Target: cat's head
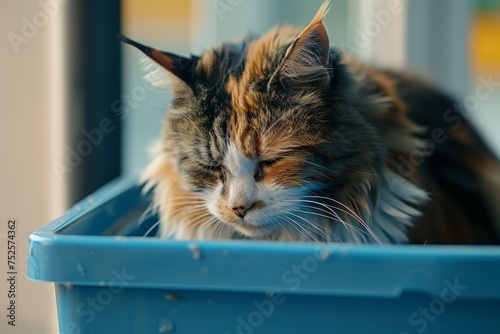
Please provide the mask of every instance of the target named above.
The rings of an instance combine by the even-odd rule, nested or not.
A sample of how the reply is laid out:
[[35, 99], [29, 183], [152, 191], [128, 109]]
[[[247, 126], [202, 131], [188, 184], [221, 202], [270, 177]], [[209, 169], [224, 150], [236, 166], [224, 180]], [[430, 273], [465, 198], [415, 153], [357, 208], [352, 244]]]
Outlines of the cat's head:
[[[173, 101], [162, 136], [162, 149], [170, 152], [175, 158], [177, 170], [187, 190], [203, 198], [210, 213], [229, 226], [249, 237], [259, 237], [286, 225], [306, 224], [314, 202], [323, 196], [347, 203], [363, 206], [384, 164], [387, 147], [375, 127], [360, 114], [354, 92], [358, 90], [340, 54], [330, 47], [327, 32], [322, 21], [327, 12], [326, 3], [320, 9], [310, 24], [302, 31], [289, 28], [273, 29], [260, 38], [248, 38], [239, 43], [226, 43], [206, 51], [200, 56], [183, 57], [149, 48], [127, 39], [172, 75]], [[330, 217], [329, 208], [316, 211]]]

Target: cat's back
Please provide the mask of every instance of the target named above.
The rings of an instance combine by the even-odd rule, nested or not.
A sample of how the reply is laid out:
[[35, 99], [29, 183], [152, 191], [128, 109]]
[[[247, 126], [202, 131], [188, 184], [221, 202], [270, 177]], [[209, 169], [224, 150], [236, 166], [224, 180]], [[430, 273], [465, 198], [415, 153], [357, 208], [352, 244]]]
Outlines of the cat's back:
[[406, 107], [408, 116], [411, 120], [425, 128], [421, 137], [425, 142], [425, 160], [415, 155], [398, 157], [398, 163], [404, 164], [407, 172], [418, 174], [417, 178], [431, 195], [431, 200], [423, 210], [423, 215], [417, 223], [411, 233], [411, 241], [419, 243], [427, 242], [466, 243], [499, 243], [500, 213], [495, 202], [500, 192], [500, 164], [495, 156], [470, 121], [471, 112], [460, 103], [433, 86], [411, 75], [394, 72], [386, 72], [395, 82], [396, 91]]

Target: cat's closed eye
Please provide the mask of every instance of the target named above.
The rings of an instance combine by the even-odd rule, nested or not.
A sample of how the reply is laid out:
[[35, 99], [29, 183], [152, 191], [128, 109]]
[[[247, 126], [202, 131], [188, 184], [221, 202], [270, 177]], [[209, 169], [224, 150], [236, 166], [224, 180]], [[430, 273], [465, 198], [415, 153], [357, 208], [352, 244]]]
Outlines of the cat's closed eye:
[[255, 172], [254, 177], [256, 181], [262, 181], [264, 177], [272, 167], [274, 164], [280, 160], [280, 158], [276, 158], [278, 159], [267, 160], [259, 162]]

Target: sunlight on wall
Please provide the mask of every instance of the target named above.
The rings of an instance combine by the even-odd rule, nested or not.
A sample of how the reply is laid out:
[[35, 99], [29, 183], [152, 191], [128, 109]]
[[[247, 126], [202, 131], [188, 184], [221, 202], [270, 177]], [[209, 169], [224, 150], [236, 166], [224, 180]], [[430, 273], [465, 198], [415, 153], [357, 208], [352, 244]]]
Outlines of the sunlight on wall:
[[[50, 90], [52, 85], [51, 56], [52, 30], [62, 15], [55, 15], [49, 19], [44, 13], [38, 1], [0, 1], [0, 34], [2, 38], [0, 49], [0, 113], [2, 117], [0, 124], [1, 159], [0, 170], [0, 248], [0, 266], [2, 275], [0, 283], [0, 304], [1, 310], [0, 333], [32, 333], [55, 334], [57, 330], [55, 297], [53, 284], [29, 281], [26, 277], [29, 233], [46, 224], [58, 214], [59, 207], [53, 194], [62, 188], [62, 183], [55, 180], [51, 164], [51, 131], [60, 131], [60, 128], [52, 128], [51, 119], [51, 103]], [[7, 220], [16, 220], [15, 247], [16, 296], [7, 298], [10, 285], [7, 275]], [[9, 325], [7, 308], [15, 300], [16, 310], [16, 327]], [[7, 38], [15, 34], [21, 43], [12, 42]], [[47, 19], [34, 21], [38, 18]]]

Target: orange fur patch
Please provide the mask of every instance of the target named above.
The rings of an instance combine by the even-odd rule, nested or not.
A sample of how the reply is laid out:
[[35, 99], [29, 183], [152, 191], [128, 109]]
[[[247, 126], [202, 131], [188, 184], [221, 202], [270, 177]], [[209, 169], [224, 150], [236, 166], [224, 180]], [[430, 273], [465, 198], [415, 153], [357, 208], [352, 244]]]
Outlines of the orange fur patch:
[[163, 222], [162, 228], [167, 226], [171, 229], [181, 229], [187, 231], [184, 238], [195, 238], [198, 231], [203, 227], [204, 223], [212, 217], [204, 205], [205, 203], [203, 199], [187, 191], [183, 185], [182, 180], [179, 174], [172, 158], [166, 153], [161, 151], [159, 146], [155, 148], [156, 153], [155, 158], [145, 171], [142, 178], [147, 181], [145, 191], [155, 185], [154, 202], [158, 207]]
[[175, 65], [172, 59], [161, 52], [162, 51], [156, 50], [152, 50], [151, 53], [150, 57], [156, 61], [162, 66], [166, 69], [170, 71], [175, 71], [174, 67]]
[[272, 29], [259, 39], [252, 42], [248, 47], [245, 53], [245, 68], [239, 80], [233, 76], [229, 76], [226, 89], [231, 97], [232, 105], [235, 111], [241, 113], [246, 113], [247, 111], [254, 110], [258, 105], [258, 94], [251, 89], [251, 84], [256, 80], [263, 77], [274, 69], [275, 62], [268, 60], [275, 52], [285, 45], [292, 42], [299, 33], [299, 30], [289, 27], [284, 27], [279, 29], [275, 28]]
[[264, 181], [271, 184], [277, 184], [285, 186], [300, 186], [303, 182], [297, 175], [304, 169], [302, 165], [304, 161], [298, 157], [290, 157], [276, 162], [271, 166], [265, 174]]

